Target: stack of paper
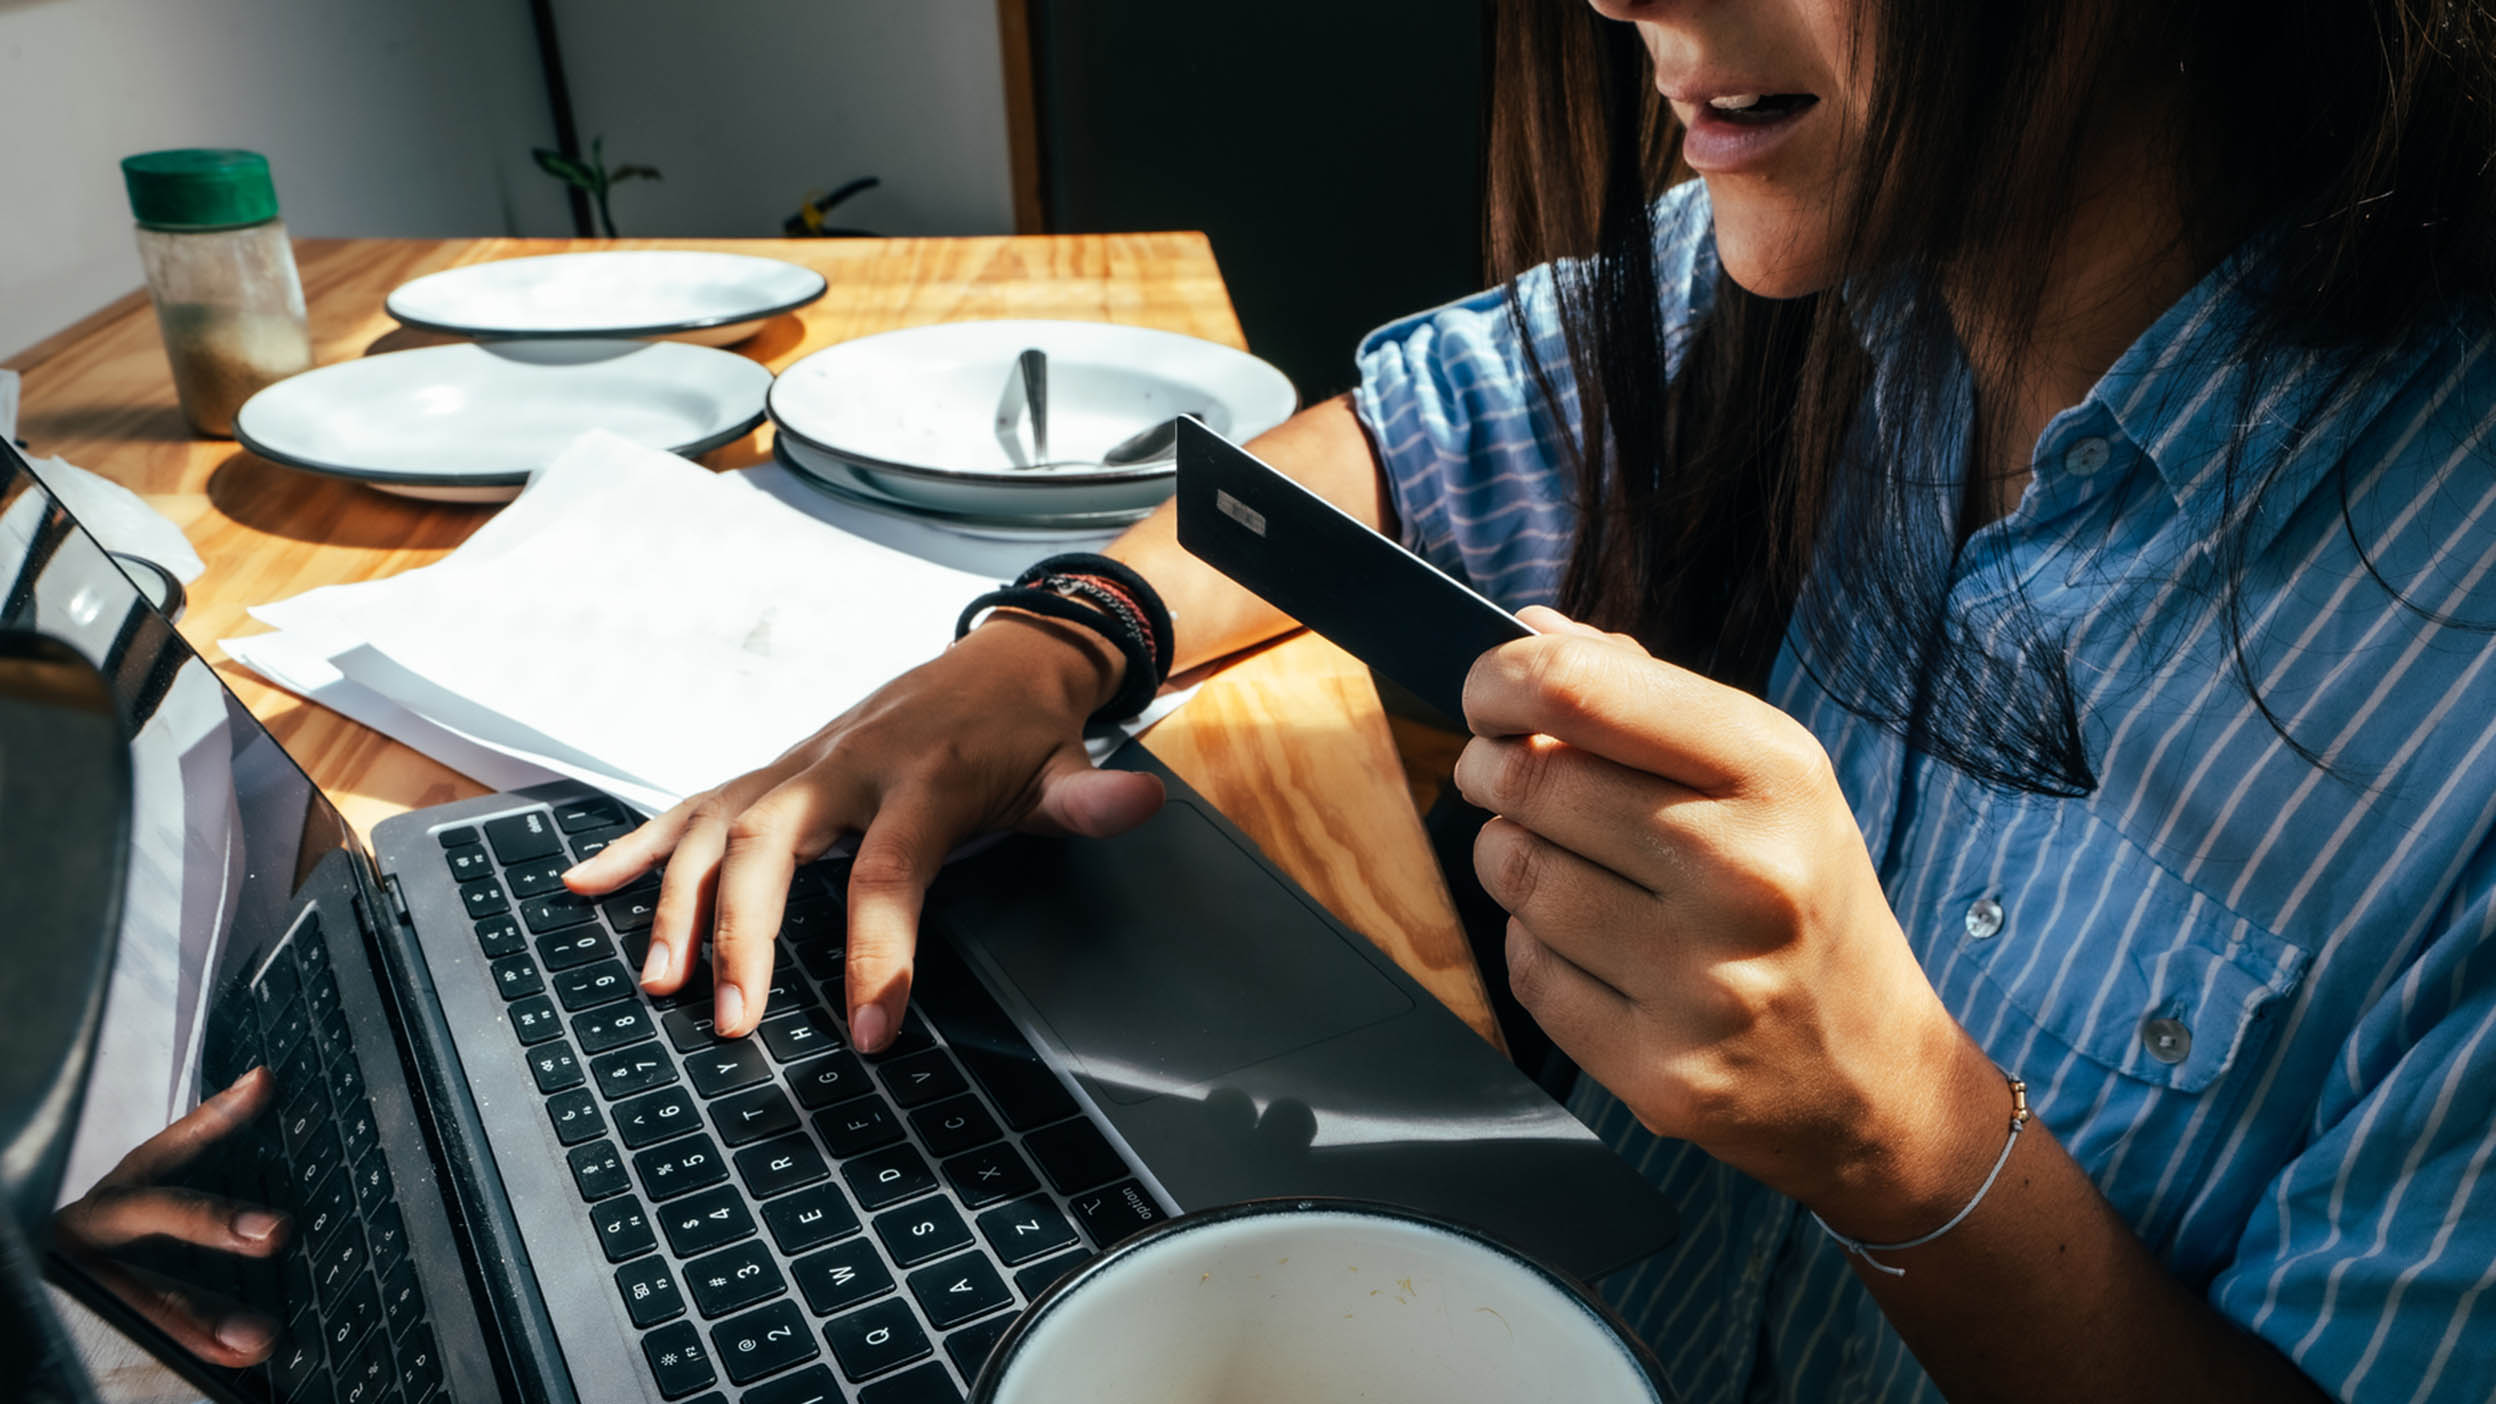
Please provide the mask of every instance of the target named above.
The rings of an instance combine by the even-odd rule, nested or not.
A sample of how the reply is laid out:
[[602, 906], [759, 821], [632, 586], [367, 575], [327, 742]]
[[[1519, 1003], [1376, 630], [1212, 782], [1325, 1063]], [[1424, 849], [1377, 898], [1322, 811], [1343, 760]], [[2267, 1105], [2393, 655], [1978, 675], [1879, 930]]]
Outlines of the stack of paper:
[[[567, 775], [652, 813], [768, 762], [887, 680], [943, 650], [963, 603], [997, 582], [863, 540], [811, 515], [809, 490], [775, 465], [724, 475], [604, 432], [585, 435], [535, 478], [521, 496], [442, 562], [379, 581], [320, 589], [250, 611], [277, 632], [222, 641], [227, 654], [274, 682], [364, 722], [499, 790]], [[1178, 704], [1168, 697], [1131, 731]]]

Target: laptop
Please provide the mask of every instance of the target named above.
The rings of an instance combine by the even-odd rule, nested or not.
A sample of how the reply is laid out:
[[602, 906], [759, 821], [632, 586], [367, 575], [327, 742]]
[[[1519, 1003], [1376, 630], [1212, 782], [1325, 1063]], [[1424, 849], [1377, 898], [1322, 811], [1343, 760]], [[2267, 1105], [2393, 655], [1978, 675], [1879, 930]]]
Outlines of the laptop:
[[[0, 446], [0, 624], [64, 640], [110, 677], [130, 740], [133, 838], [112, 984], [56, 1223], [90, 1226], [152, 1185], [280, 1209], [292, 1222], [275, 1253], [200, 1248], [163, 1234], [66, 1233], [49, 1269], [59, 1285], [210, 1398], [246, 1401], [652, 1401], [897, 1404], [961, 1400], [1006, 1325], [1075, 1265], [1155, 1221], [1243, 1198], [1333, 1196], [1388, 1202], [1486, 1230], [1588, 1280], [1636, 1262], [1670, 1238], [1671, 1214], [1635, 1173], [1374, 948], [1276, 871], [1232, 825], [1135, 746], [1111, 763], [1163, 775], [1170, 804], [1133, 833], [1103, 842], [1014, 836], [953, 864], [930, 895], [912, 1012], [892, 1049], [870, 1058], [849, 1047], [842, 1019], [843, 868], [831, 861], [796, 875], [762, 1027], [742, 1041], [713, 1037], [707, 982], [662, 999], [637, 988], [655, 882], [594, 902], [571, 897], [556, 876], [637, 822], [616, 800], [568, 783], [422, 809], [382, 822], [368, 845], [13, 451]], [[263, 1360], [226, 1359], [205, 1321], [255, 1322], [274, 1342]], [[263, 1105], [212, 1135], [200, 1130], [232, 1102], [194, 1110], [239, 1080]], [[202, 1305], [189, 1328], [165, 1307], [167, 1287]]]

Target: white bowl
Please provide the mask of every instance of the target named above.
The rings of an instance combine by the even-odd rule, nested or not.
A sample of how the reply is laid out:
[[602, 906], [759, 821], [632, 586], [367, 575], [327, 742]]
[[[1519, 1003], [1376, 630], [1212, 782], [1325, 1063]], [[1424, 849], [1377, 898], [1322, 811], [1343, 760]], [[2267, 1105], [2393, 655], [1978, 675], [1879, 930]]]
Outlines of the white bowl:
[[821, 273], [783, 260], [714, 252], [665, 250], [611, 250], [527, 257], [464, 266], [414, 279], [391, 292], [386, 308], [402, 324], [422, 329], [483, 337], [577, 338], [666, 336], [703, 345], [725, 345], [751, 335], [769, 318], [818, 300], [829, 286]]

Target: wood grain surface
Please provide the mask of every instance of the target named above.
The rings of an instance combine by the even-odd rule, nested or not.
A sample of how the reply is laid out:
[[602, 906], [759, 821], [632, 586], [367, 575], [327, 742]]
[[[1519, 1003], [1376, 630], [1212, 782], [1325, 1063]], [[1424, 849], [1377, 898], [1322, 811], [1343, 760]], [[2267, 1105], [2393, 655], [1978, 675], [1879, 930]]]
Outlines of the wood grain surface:
[[[402, 810], [482, 794], [485, 787], [372, 730], [268, 685], [224, 657], [215, 640], [260, 631], [244, 611], [321, 585], [377, 578], [440, 559], [486, 519], [492, 508], [421, 503], [274, 465], [225, 441], [195, 439], [180, 416], [154, 318], [136, 292], [7, 362], [25, 376], [19, 433], [37, 456], [56, 455], [127, 485], [182, 527], [206, 563], [181, 629], [361, 831]], [[870, 240], [303, 240], [296, 245], [319, 363], [450, 340], [400, 328], [382, 309], [388, 290], [415, 276], [473, 262], [594, 248], [708, 248], [788, 259], [823, 271], [831, 288], [817, 304], [774, 319], [736, 350], [777, 370], [821, 347], [871, 333], [933, 322], [1014, 316], [1112, 321], [1177, 331], [1238, 347], [1245, 343], [1207, 240], [1195, 232], [1124, 235]], [[1344, 921], [1363, 932], [1485, 1037], [1498, 1042], [1481, 984], [1407, 795], [1393, 742], [1365, 670], [1323, 640], [1300, 634], [1215, 673], [1193, 703], [1150, 733], [1146, 743]], [[769, 461], [768, 425], [700, 460], [722, 470]]]

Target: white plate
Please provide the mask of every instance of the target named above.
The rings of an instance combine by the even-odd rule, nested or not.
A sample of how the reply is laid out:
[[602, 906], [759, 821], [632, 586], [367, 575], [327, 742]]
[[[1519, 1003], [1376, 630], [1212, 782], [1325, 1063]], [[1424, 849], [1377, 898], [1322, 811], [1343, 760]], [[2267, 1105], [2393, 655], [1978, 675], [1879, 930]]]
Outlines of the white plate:
[[569, 340], [466, 343], [383, 354], [321, 367], [270, 386], [248, 400], [236, 418], [236, 438], [245, 448], [279, 463], [362, 482], [399, 495], [444, 501], [491, 502], [514, 498], [531, 474], [586, 430], [605, 428], [638, 442], [691, 456], [728, 442], [759, 424], [770, 375], [765, 366], [734, 353], [675, 343]]
[[[988, 321], [939, 324], [860, 338], [805, 357], [782, 373], [771, 390], [768, 409], [783, 435], [818, 453], [836, 457], [884, 496], [948, 510], [1001, 516], [1145, 509], [1170, 495], [1173, 460], [1112, 469], [1096, 463], [1101, 453], [1156, 422], [1191, 413], [1228, 438], [1242, 441], [1282, 423], [1297, 405], [1296, 392], [1280, 370], [1244, 352], [1181, 334], [1105, 323], [1050, 321]], [[1051, 467], [1028, 468], [1022, 446], [998, 430], [998, 406], [1022, 350], [1037, 347], [1048, 355]]]
[[982, 511], [909, 500], [880, 491], [867, 470], [783, 432], [775, 435], [775, 454], [791, 471], [828, 494], [867, 509], [965, 527], [1040, 534], [1073, 530], [1116, 530], [1140, 520], [1175, 490], [1175, 478], [1166, 474], [1158, 478], [1158, 494], [1150, 503], [1087, 510], [1080, 506], [1088, 489], [1078, 486], [1060, 490], [1037, 505], [1051, 510], [1018, 511]]
[[462, 335], [541, 338], [670, 336], [707, 345], [724, 345], [750, 335], [769, 317], [814, 302], [828, 287], [821, 273], [780, 260], [715, 252], [620, 249], [519, 258], [459, 267], [412, 280], [389, 294], [386, 310], [407, 326]]

